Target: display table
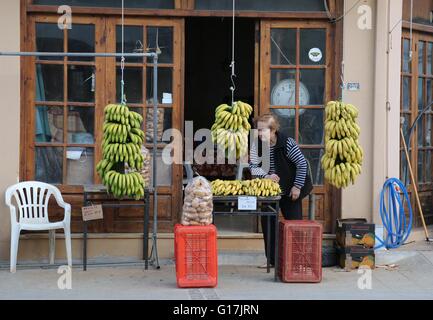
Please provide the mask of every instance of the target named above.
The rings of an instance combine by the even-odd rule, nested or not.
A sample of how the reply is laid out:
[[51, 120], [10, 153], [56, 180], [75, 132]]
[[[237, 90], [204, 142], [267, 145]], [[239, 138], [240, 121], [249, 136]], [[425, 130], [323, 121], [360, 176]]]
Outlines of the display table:
[[[146, 188], [144, 198], [135, 203], [113, 203], [121, 201], [108, 194], [107, 189], [104, 185], [84, 185], [84, 206], [92, 205], [94, 201], [102, 205], [103, 208], [122, 208], [143, 207], [143, 221], [144, 225], [143, 230], [143, 259], [145, 262], [145, 269], [148, 270], [149, 258], [148, 250], [149, 224], [149, 217], [150, 191]], [[88, 224], [93, 221], [83, 221], [83, 270], [87, 271], [87, 246]], [[133, 201], [137, 200], [130, 198], [126, 198], [122, 200]], [[105, 198], [101, 196], [105, 194]], [[98, 195], [98, 199], [94, 197]]]
[[[278, 281], [278, 273], [277, 275], [279, 259], [278, 252], [279, 248], [278, 241], [279, 237], [278, 236], [279, 224], [278, 226], [279, 206], [280, 196], [276, 197], [255, 197], [257, 202], [256, 209], [254, 210], [242, 210], [238, 209], [239, 199], [246, 196], [213, 196], [213, 213], [214, 217], [217, 215], [247, 216], [251, 215], [262, 216], [267, 216], [268, 221], [267, 228], [267, 252], [270, 252], [271, 235], [270, 228], [271, 216], [275, 217], [275, 242], [275, 281]], [[267, 261], [267, 272], [270, 273], [270, 260], [268, 254]]]

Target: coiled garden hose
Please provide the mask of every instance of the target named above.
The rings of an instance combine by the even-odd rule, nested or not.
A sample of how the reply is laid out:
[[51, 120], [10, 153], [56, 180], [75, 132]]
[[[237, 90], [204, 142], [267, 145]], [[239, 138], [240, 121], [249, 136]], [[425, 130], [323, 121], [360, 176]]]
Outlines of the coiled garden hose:
[[[411, 232], [413, 220], [413, 214], [409, 196], [407, 190], [404, 185], [403, 182], [396, 178], [390, 178], [384, 183], [380, 198], [380, 213], [384, 229], [386, 232], [386, 236], [383, 240], [376, 236], [376, 239], [381, 243], [374, 248], [377, 249], [383, 247], [388, 249], [397, 248], [404, 244]], [[409, 214], [408, 218], [405, 213], [405, 203], [407, 203]]]

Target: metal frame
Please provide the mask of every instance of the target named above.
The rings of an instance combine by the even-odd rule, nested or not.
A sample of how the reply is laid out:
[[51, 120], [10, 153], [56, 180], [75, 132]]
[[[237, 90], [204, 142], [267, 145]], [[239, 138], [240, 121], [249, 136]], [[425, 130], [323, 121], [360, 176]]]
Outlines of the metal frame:
[[[101, 57], [105, 58], [112, 57], [152, 57], [153, 59], [154, 90], [153, 99], [153, 111], [155, 116], [158, 111], [158, 57], [159, 53], [150, 52], [144, 53], [78, 53], [56, 52], [4, 52], [0, 51], [0, 57], [4, 56], [13, 57], [11, 56], [22, 57], [38, 57], [42, 56], [51, 57]], [[151, 263], [155, 264], [155, 268], [160, 269], [157, 247], [157, 162], [156, 158], [157, 148], [157, 130], [154, 129], [153, 138], [153, 217], [153, 223], [152, 246]], [[157, 128], [157, 117], [154, 117], [153, 122], [155, 128]]]
[[[270, 219], [273, 215], [275, 218], [275, 265], [274, 280], [278, 282], [279, 253], [279, 202], [282, 197], [257, 197], [257, 209], [254, 211], [239, 211], [237, 208], [238, 196], [213, 196], [213, 203], [214, 206], [213, 217], [217, 215], [246, 216], [256, 215], [257, 216], [267, 216], [268, 221], [267, 226], [267, 252], [270, 252], [271, 235], [270, 232]], [[217, 204], [225, 205], [228, 211], [216, 211], [215, 208]], [[270, 258], [268, 254], [267, 259], [267, 273], [270, 273]], [[267, 210], [263, 212], [262, 207], [266, 208]]]
[[[101, 202], [101, 206], [107, 208], [144, 207], [143, 225], [143, 259], [145, 262], [145, 270], [148, 270], [149, 258], [148, 244], [149, 232], [148, 228], [149, 224], [149, 216], [150, 192], [146, 188], [143, 203], [139, 204], [121, 204], [111, 203], [109, 204]], [[84, 190], [84, 206], [92, 205], [92, 200], [88, 198], [90, 195], [101, 194], [107, 194], [107, 189], [102, 186], [99, 188], [96, 186], [87, 186]], [[87, 221], [83, 221], [83, 271], [87, 271], [87, 255], [88, 223]], [[103, 199], [113, 201], [118, 200], [114, 198], [109, 199]], [[104, 201], [99, 199], [95, 199], [95, 201]]]

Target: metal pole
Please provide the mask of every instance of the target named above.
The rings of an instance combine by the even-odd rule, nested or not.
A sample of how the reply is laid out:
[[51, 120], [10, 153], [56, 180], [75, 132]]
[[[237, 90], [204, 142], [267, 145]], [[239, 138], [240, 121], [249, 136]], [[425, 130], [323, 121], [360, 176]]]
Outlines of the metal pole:
[[[84, 53], [50, 52], [0, 52], [0, 56], [11, 56], [30, 57], [34, 56], [55, 57], [122, 57], [122, 55], [122, 53]], [[125, 53], [123, 56], [126, 57], [154, 57], [158, 55], [155, 53]]]
[[157, 248], [157, 184], [157, 137], [158, 129], [157, 131], [158, 121], [158, 54], [153, 57], [153, 115], [153, 189], [154, 187], [153, 194], [153, 249], [152, 251], [153, 255], [152, 259], [154, 260], [156, 268], [160, 268], [159, 263]]

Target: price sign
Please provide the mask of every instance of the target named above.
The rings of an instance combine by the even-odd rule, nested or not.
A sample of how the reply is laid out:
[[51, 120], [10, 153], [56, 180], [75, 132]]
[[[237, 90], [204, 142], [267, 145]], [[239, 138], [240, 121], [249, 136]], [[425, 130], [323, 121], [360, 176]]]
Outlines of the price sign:
[[238, 210], [241, 211], [245, 211], [249, 210], [253, 211], [257, 210], [257, 197], [245, 196], [239, 196], [238, 199]]
[[93, 206], [90, 206], [82, 207], [82, 213], [83, 221], [85, 221], [98, 220], [103, 219], [103, 212], [102, 205], [97, 205]]

